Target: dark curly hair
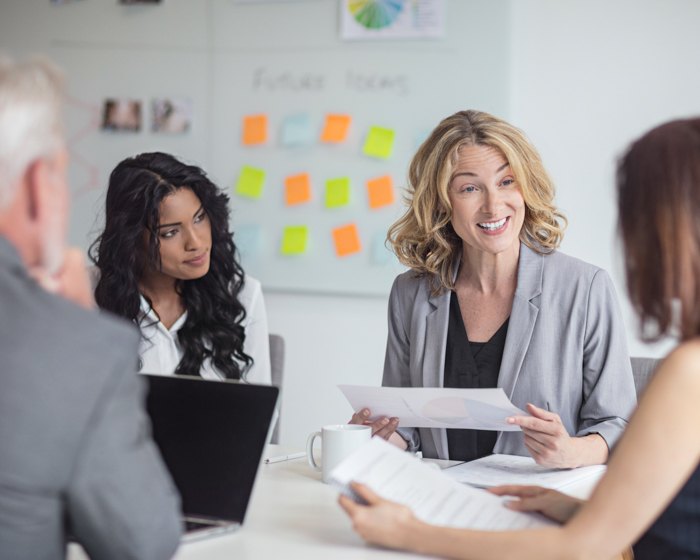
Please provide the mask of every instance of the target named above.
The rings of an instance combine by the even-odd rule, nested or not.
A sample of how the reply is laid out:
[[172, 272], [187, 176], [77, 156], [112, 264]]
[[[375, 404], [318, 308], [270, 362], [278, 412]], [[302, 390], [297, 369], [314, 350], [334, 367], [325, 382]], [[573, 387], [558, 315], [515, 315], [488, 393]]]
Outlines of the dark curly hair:
[[[212, 242], [209, 272], [201, 278], [176, 282], [176, 289], [183, 299], [187, 310], [187, 320], [177, 334], [183, 355], [175, 374], [198, 375], [205, 359], [210, 358], [214, 367], [227, 378], [240, 379], [254, 361], [243, 350], [245, 331], [242, 325], [246, 312], [238, 298], [244, 282], [244, 274], [236, 256], [236, 249], [229, 227], [229, 199], [198, 167], [184, 164], [170, 155], [158, 152], [141, 154], [120, 162], [111, 174], [106, 198], [104, 231], [90, 246], [90, 257], [101, 273], [95, 292], [95, 300], [100, 307], [139, 325], [140, 297], [139, 281], [145, 266], [161, 269], [159, 235], [159, 205], [163, 198], [182, 188], [189, 188], [199, 199], [210, 220]], [[141, 250], [144, 228], [151, 232], [147, 254]], [[152, 302], [144, 295], [151, 307]]]

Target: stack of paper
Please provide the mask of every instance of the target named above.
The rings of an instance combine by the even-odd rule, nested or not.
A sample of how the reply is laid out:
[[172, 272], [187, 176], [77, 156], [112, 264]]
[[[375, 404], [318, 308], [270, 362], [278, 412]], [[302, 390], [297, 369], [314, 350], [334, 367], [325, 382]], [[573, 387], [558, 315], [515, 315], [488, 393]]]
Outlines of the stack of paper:
[[533, 458], [528, 457], [495, 454], [477, 460], [460, 464], [443, 470], [443, 473], [458, 482], [485, 488], [501, 485], [533, 485], [555, 489], [561, 489], [569, 485], [594, 477], [600, 477], [606, 470], [605, 465], [599, 465], [570, 469], [552, 469], [538, 465]]
[[538, 514], [515, 512], [504, 507], [502, 499], [483, 490], [460, 484], [411, 454], [401, 451], [396, 447], [380, 438], [376, 437], [350, 456], [331, 472], [331, 484], [341, 492], [361, 503], [361, 499], [352, 490], [349, 485], [353, 481], [361, 483], [383, 498], [409, 507], [417, 518], [433, 525], [491, 531], [514, 530], [556, 525], [554, 522]]

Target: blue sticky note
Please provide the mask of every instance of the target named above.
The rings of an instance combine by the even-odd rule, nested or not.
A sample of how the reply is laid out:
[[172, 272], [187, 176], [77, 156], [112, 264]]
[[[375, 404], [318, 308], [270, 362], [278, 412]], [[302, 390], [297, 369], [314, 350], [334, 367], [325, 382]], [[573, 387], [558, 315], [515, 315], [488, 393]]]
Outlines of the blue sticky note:
[[430, 135], [432, 131], [430, 130], [421, 130], [415, 134], [414, 141], [416, 151], [427, 139]]
[[248, 258], [257, 256], [261, 254], [263, 250], [263, 230], [261, 226], [257, 224], [246, 224], [235, 227], [233, 239], [236, 246], [241, 255]]
[[313, 139], [313, 133], [311, 120], [308, 114], [299, 114], [286, 117], [283, 122], [281, 139], [282, 145], [291, 147], [296, 146], [306, 145], [311, 143]]
[[374, 236], [372, 248], [372, 261], [374, 264], [383, 265], [394, 262], [396, 258], [394, 254], [384, 245], [387, 237], [385, 232], [379, 232]]

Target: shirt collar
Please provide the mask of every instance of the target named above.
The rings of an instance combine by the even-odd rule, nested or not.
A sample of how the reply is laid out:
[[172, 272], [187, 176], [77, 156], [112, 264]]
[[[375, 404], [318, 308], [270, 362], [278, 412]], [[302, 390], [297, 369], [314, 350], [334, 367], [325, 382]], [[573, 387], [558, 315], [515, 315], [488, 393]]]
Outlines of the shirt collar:
[[169, 330], [161, 323], [157, 315], [143, 295], [140, 295], [140, 311], [139, 322], [146, 318], [152, 321], [156, 325], [163, 330], [172, 334], [179, 331], [186, 321], [188, 313], [185, 311], [170, 328]]

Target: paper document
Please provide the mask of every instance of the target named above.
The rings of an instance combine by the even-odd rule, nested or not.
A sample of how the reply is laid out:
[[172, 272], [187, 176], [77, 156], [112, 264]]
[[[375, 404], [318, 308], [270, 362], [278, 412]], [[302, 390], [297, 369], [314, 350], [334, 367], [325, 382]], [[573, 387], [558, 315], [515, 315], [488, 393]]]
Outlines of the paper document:
[[466, 389], [391, 387], [375, 387], [344, 385], [338, 386], [350, 403], [356, 413], [367, 407], [371, 411], [370, 422], [382, 417], [395, 417], [399, 419], [399, 427], [446, 428], [457, 428], [504, 431], [520, 431], [520, 426], [506, 423], [506, 418], [512, 415], [529, 415], [513, 405], [501, 388], [487, 389]]
[[593, 477], [600, 477], [607, 470], [605, 465], [590, 466], [573, 469], [552, 469], [538, 465], [533, 458], [529, 457], [495, 454], [480, 459], [464, 463], [444, 469], [443, 473], [456, 481], [482, 487], [491, 487], [501, 485], [534, 485], [554, 489], [560, 489], [571, 484]]
[[362, 483], [383, 498], [409, 507], [418, 519], [427, 523], [440, 526], [492, 531], [525, 529], [556, 525], [556, 523], [538, 514], [517, 512], [507, 509], [503, 504], [503, 499], [480, 489], [461, 484], [445, 476], [441, 471], [376, 436], [346, 459], [331, 472], [331, 485], [362, 504], [362, 499], [349, 487], [351, 481]]

